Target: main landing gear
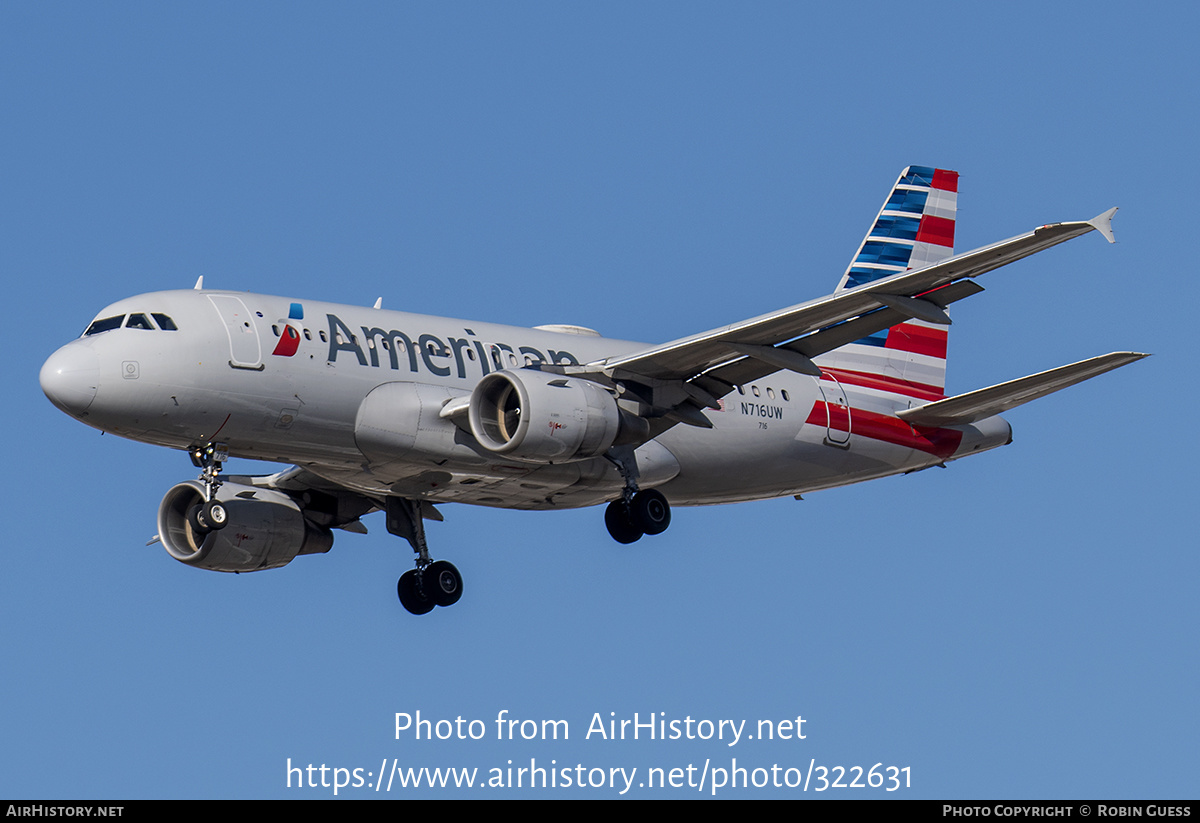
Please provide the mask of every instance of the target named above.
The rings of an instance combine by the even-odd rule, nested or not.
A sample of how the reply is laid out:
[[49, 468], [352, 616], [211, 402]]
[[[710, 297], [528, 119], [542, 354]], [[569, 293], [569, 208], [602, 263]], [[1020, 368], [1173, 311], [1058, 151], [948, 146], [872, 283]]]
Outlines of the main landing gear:
[[223, 463], [228, 459], [228, 449], [225, 443], [208, 443], [203, 446], [192, 449], [189, 454], [194, 465], [202, 470], [199, 479], [205, 486], [204, 502], [191, 506], [186, 513], [187, 519], [193, 530], [199, 535], [222, 529], [228, 524], [228, 513], [224, 504], [216, 498], [216, 493], [222, 483], [219, 476]]
[[403, 574], [398, 580], [397, 591], [400, 602], [407, 611], [417, 615], [429, 613], [436, 606], [448, 606], [458, 602], [462, 594], [462, 577], [454, 565], [447, 561], [432, 561], [429, 555], [425, 538], [423, 522], [423, 502], [389, 496], [385, 503], [385, 508], [388, 532], [407, 539], [417, 556], [415, 568]]
[[633, 450], [627, 447], [612, 449], [607, 457], [619, 470], [625, 482], [622, 497], [609, 503], [605, 512], [605, 524], [611, 536], [619, 543], [630, 544], [640, 539], [644, 534], [656, 535], [665, 531], [670, 524], [671, 516], [669, 503], [663, 494], [654, 489], [638, 490], [638, 473]]
[[671, 516], [669, 503], [661, 493], [653, 489], [636, 492], [628, 502], [624, 497], [609, 503], [605, 511], [605, 524], [611, 536], [619, 543], [630, 544], [640, 539], [644, 534], [653, 535], [659, 534], [666, 530], [670, 523]]

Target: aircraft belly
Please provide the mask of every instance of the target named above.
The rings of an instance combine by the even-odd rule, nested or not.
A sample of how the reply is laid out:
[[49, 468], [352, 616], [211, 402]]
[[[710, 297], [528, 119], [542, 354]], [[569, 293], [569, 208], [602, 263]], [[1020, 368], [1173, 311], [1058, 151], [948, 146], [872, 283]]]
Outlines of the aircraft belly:
[[[487, 461], [434, 460], [427, 456], [406, 460], [360, 461], [359, 465], [304, 464], [305, 468], [329, 481], [374, 498], [392, 496], [497, 507], [542, 510], [586, 507], [616, 499], [623, 487], [623, 480], [613, 464], [603, 457], [558, 464], [540, 464], [505, 461], [493, 454]], [[673, 478], [679, 470], [679, 463], [671, 453], [659, 443], [652, 441], [636, 449], [642, 488], [658, 487]]]

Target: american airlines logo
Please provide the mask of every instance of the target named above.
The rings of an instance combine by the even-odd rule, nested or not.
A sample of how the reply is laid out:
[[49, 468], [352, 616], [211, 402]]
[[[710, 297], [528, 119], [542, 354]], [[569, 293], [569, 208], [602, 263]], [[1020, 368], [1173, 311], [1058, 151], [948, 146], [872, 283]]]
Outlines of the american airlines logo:
[[437, 376], [466, 378], [469, 372], [477, 372], [479, 376], [504, 369], [543, 364], [579, 365], [580, 360], [570, 351], [549, 349], [543, 351], [531, 346], [514, 347], [506, 343], [481, 341], [471, 329], [463, 329], [464, 337], [443, 337], [429, 333], [411, 335], [402, 330], [360, 326], [361, 337], [336, 315], [328, 313], [328, 362], [335, 363], [342, 352], [354, 356], [359, 365], [379, 368], [385, 360], [392, 370], [399, 370], [404, 362], [412, 374], [424, 371]]

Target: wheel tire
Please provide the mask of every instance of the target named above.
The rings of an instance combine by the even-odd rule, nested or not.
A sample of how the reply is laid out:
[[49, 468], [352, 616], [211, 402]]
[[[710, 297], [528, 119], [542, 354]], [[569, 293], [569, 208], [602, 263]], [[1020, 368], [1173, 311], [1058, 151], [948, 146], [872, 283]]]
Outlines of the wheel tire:
[[204, 504], [198, 517], [199, 520], [207, 525], [210, 530], [219, 530], [224, 528], [228, 523], [228, 510], [221, 501], [213, 500]]
[[202, 537], [212, 530], [202, 521], [202, 507], [199, 503], [188, 508], [186, 516], [187, 520], [193, 531], [198, 537]]
[[633, 524], [646, 534], [656, 535], [665, 531], [670, 524], [671, 518], [670, 505], [663, 494], [653, 489], [646, 489], [635, 494], [630, 506], [630, 519]]
[[630, 544], [640, 539], [644, 532], [635, 525], [630, 516], [629, 508], [625, 504], [623, 500], [618, 500], [610, 503], [606, 508], [604, 518], [606, 527], [615, 541], [622, 544]]
[[421, 615], [430, 612], [436, 605], [434, 601], [424, 595], [419, 584], [418, 572], [414, 569], [402, 574], [398, 581], [397, 592], [401, 604], [406, 610], [415, 615]]
[[424, 580], [425, 592], [439, 606], [451, 606], [461, 598], [463, 589], [462, 578], [456, 567], [448, 561], [435, 561], [424, 571]]

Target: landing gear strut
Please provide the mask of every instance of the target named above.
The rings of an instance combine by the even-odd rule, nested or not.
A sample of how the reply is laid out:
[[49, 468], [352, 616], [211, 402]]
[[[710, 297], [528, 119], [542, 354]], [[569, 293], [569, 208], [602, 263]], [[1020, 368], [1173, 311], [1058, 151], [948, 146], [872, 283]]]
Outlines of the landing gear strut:
[[461, 598], [463, 586], [462, 578], [455, 566], [447, 561], [431, 561], [425, 539], [423, 502], [390, 496], [385, 503], [385, 508], [388, 532], [407, 539], [416, 554], [416, 568], [404, 573], [398, 580], [397, 591], [400, 602], [411, 614], [426, 614], [436, 606], [451, 606]]
[[189, 455], [194, 465], [202, 470], [199, 479], [205, 486], [204, 502], [190, 507], [187, 513], [188, 522], [199, 535], [222, 529], [228, 524], [228, 515], [225, 505], [215, 497], [222, 482], [219, 475], [223, 464], [228, 459], [228, 446], [223, 443], [208, 443], [190, 450]]
[[663, 494], [653, 489], [639, 490], [636, 460], [631, 447], [612, 448], [607, 457], [619, 470], [625, 482], [622, 497], [610, 503], [605, 512], [605, 524], [611, 536], [619, 543], [630, 544], [640, 539], [644, 534], [653, 535], [660, 534], [668, 528], [671, 518], [670, 505]]

